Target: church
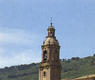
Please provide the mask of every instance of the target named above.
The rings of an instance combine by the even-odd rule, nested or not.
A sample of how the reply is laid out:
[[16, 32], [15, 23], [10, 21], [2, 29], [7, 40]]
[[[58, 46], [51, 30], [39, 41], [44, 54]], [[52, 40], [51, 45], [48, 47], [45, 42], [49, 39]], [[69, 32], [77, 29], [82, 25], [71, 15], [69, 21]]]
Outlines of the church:
[[44, 41], [42, 47], [41, 45], [42, 51], [42, 60], [39, 66], [39, 80], [61, 80], [61, 68], [60, 57], [59, 59], [60, 55], [60, 46], [58, 40], [56, 38], [55, 33], [55, 29], [52, 25], [52, 21], [51, 23], [47, 30], [48, 31], [48, 35], [46, 36], [46, 40]]
[[[47, 30], [48, 32], [48, 36], [47, 34], [46, 39], [47, 40], [43, 41], [43, 45], [41, 46], [42, 50], [42, 60], [39, 65], [39, 80], [61, 80], [61, 69], [62, 67], [61, 68], [60, 57], [60, 46], [58, 40], [56, 38], [55, 33], [55, 29], [52, 24], [52, 21], [51, 23]], [[81, 77], [73, 79], [62, 79], [63, 80], [95, 80], [95, 75], [88, 75], [87, 77], [85, 76], [86, 77]]]

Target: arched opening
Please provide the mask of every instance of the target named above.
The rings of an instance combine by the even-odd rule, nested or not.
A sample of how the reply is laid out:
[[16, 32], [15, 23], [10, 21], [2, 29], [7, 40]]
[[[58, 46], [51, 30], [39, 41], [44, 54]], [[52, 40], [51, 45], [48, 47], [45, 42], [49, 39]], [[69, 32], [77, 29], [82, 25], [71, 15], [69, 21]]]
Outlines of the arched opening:
[[43, 53], [43, 60], [47, 60], [47, 52], [46, 49]]
[[44, 78], [46, 76], [46, 72], [44, 70], [43, 74]]

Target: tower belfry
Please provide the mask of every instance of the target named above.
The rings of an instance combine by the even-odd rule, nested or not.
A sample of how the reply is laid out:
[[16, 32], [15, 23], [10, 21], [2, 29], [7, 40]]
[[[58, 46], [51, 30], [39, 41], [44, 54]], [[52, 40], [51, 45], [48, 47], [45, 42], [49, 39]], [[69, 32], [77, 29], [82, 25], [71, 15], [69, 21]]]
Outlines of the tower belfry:
[[61, 80], [61, 65], [59, 57], [60, 53], [60, 46], [58, 40], [56, 38], [55, 33], [55, 29], [52, 24], [52, 21], [51, 23], [47, 30], [48, 32], [48, 34], [45, 41], [43, 42], [42, 49], [42, 60], [39, 66], [39, 80]]

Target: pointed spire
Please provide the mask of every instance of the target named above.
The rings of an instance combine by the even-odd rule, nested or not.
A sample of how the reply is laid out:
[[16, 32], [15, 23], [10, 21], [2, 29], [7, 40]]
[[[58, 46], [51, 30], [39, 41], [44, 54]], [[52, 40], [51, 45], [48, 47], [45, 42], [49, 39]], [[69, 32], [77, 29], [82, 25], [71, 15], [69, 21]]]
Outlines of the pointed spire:
[[55, 29], [52, 24], [52, 18], [51, 16], [51, 21], [50, 25], [47, 30], [48, 30], [48, 36], [46, 37], [55, 37]]
[[51, 25], [52, 27], [52, 22], [50, 23]]
[[53, 24], [52, 21], [52, 17], [50, 17], [50, 24], [49, 28], [54, 28], [52, 24]]
[[52, 16], [51, 18], [51, 27], [52, 25]]
[[50, 26], [48, 27], [48, 31], [50, 29], [54, 29], [55, 30], [54, 26], [51, 24], [53, 24], [52, 21], [52, 17], [50, 17]]

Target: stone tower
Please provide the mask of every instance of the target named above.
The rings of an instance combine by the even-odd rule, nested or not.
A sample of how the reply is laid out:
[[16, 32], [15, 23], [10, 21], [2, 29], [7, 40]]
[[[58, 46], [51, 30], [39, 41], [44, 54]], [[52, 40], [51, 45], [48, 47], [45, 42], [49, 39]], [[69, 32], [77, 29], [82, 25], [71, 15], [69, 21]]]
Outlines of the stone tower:
[[48, 29], [48, 36], [47, 36], [45, 41], [43, 42], [42, 49], [42, 60], [39, 66], [39, 80], [61, 80], [61, 66], [59, 56], [60, 52], [60, 48], [58, 40], [56, 40], [55, 34], [55, 30], [53, 26], [52, 27], [52, 22]]

